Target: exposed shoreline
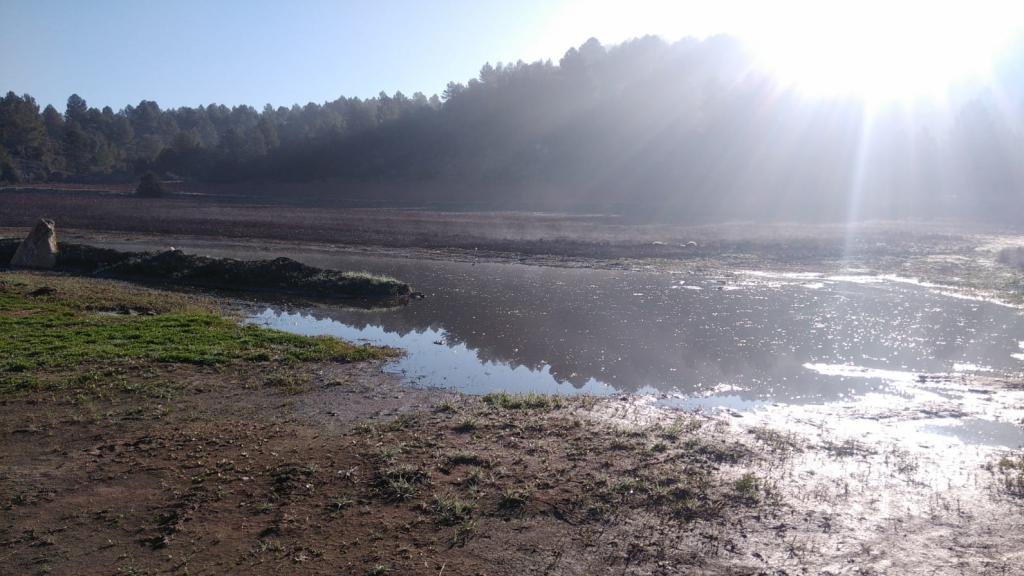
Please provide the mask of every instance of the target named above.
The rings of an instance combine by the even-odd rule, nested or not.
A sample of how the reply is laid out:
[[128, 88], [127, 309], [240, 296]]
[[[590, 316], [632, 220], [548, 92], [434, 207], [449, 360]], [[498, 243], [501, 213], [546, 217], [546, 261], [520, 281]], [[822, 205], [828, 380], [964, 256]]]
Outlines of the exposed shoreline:
[[[285, 257], [268, 260], [240, 260], [189, 254], [172, 248], [160, 251], [122, 251], [83, 244], [62, 242], [56, 257], [53, 272], [141, 282], [159, 286], [173, 286], [314, 297], [375, 303], [407, 300], [413, 294], [408, 284], [389, 277], [316, 268]], [[0, 262], [10, 261], [20, 240], [0, 238]]]

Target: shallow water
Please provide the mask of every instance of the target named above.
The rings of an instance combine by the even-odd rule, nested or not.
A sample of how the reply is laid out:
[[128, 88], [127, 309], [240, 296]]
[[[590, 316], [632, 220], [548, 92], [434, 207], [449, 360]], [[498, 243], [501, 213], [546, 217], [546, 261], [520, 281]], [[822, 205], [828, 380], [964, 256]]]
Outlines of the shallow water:
[[[836, 405], [855, 415], [879, 418], [878, 413], [900, 407], [903, 417], [921, 421], [919, 429], [981, 443], [1015, 446], [1024, 442], [1024, 435], [1004, 403], [992, 401], [993, 395], [975, 388], [972, 377], [1020, 372], [1023, 367], [1024, 317], [1017, 308], [893, 276], [872, 276], [856, 270], [833, 276], [746, 271], [704, 274], [657, 269], [600, 270], [370, 257], [327, 251], [260, 252], [226, 245], [184, 246], [185, 251], [246, 258], [286, 255], [317, 266], [384, 273], [399, 277], [427, 295], [426, 299], [387, 310], [358, 310], [341, 306], [267, 307], [250, 318], [255, 323], [301, 334], [325, 335], [406, 349], [407, 355], [385, 369], [402, 374], [413, 385], [451, 388], [472, 394], [499, 391], [574, 394], [648, 393], [657, 395], [661, 404], [683, 408], [727, 408], [747, 411], [767, 406]], [[951, 417], [945, 405], [955, 405], [959, 411]]]
[[819, 403], [886, 389], [896, 391], [904, 382], [956, 380], [966, 371], [1011, 371], [1021, 368], [1019, 340], [1024, 334], [1024, 319], [1017, 311], [987, 302], [953, 298], [924, 287], [902, 283], [767, 277], [742, 273], [720, 277], [645, 271], [572, 270], [497, 264], [407, 263], [394, 272], [428, 294], [428, 299], [383, 312], [320, 307], [314, 310], [266, 309], [254, 318], [256, 322], [306, 334], [327, 334], [406, 348], [410, 354], [395, 367], [424, 385], [452, 387], [473, 393], [500, 390], [550, 392], [662, 392], [687, 396], [730, 395], [747, 402]]

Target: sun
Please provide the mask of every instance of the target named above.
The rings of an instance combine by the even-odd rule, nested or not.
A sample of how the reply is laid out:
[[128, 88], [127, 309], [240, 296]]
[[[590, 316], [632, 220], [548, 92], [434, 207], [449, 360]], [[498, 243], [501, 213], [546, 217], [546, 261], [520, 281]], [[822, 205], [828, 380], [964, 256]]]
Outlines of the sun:
[[820, 2], [782, 2], [757, 25], [751, 25], [740, 33], [750, 46], [760, 66], [771, 72], [781, 81], [810, 96], [856, 96], [868, 101], [942, 99], [949, 89], [962, 82], [984, 81], [990, 73], [995, 58], [1018, 30], [1022, 14], [1021, 3], [1002, 2], [918, 2], [910, 1], [870, 2]]
[[810, 96], [856, 96], [869, 101], [940, 99], [960, 82], [987, 81], [995, 58], [1024, 27], [1024, 0], [629, 0], [560, 0], [529, 43], [543, 53], [557, 57], [569, 45], [579, 45], [592, 35], [608, 45], [651, 33], [672, 41], [684, 37], [706, 38], [720, 33], [740, 38], [749, 47], [758, 68], [769, 71], [782, 82]]

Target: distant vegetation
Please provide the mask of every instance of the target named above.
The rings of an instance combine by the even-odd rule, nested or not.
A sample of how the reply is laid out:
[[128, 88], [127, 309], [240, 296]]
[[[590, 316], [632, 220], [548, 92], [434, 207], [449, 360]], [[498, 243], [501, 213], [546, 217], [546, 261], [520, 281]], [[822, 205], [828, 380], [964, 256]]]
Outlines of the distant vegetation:
[[136, 189], [136, 194], [143, 197], [158, 197], [163, 196], [166, 192], [157, 175], [151, 171], [147, 171], [141, 178], [139, 184]]
[[80, 96], [72, 94], [63, 113], [51, 106], [41, 109], [31, 96], [9, 93], [0, 102], [0, 178], [9, 182], [138, 180], [138, 175], [151, 170], [162, 177], [208, 183], [337, 181], [339, 196], [386, 183], [415, 200], [482, 201], [514, 206], [579, 208], [608, 207], [694, 219], [964, 215], [1005, 216], [1024, 180], [1024, 164], [1017, 159], [1024, 146], [1020, 109], [1024, 90], [1011, 62], [997, 70], [994, 88], [973, 90], [954, 98], [948, 109], [892, 107], [870, 113], [855, 99], [807, 100], [751, 67], [751, 58], [728, 36], [670, 43], [649, 36], [606, 49], [593, 38], [558, 61], [488, 65], [466, 84], [451, 82], [440, 96], [385, 94], [370, 99], [348, 98], [287, 108], [212, 105], [164, 110], [150, 100], [118, 110], [90, 108]]

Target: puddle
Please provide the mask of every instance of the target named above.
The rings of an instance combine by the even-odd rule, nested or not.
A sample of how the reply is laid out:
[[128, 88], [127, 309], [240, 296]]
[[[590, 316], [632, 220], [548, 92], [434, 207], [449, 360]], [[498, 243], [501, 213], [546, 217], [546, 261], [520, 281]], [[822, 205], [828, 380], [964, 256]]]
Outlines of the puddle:
[[[748, 271], [694, 273], [646, 267], [640, 270], [573, 269], [509, 264], [417, 260], [311, 249], [258, 249], [227, 244], [189, 246], [182, 240], [183, 249], [214, 256], [244, 258], [288, 256], [314, 266], [389, 274], [404, 279], [428, 298], [388, 310], [358, 310], [337, 306], [305, 308], [269, 307], [252, 316], [255, 323], [302, 334], [323, 334], [406, 349], [408, 355], [387, 367], [415, 386], [450, 388], [473, 394], [499, 391], [568, 394], [649, 394], [661, 404], [681, 409], [728, 410], [742, 415], [736, 420], [755, 420], [759, 413], [788, 414], [802, 411], [820, 418], [837, 418], [852, 426], [882, 426], [944, 440], [1016, 446], [1024, 402], [1012, 391], [993, 392], [975, 381], [1020, 374], [1024, 367], [1024, 315], [991, 299], [912, 279], [849, 269], [837, 274]], [[968, 423], [951, 424], [948, 418], [975, 419], [994, 424]]]
[[416, 386], [443, 387], [476, 394], [499, 391], [569, 394], [651, 394], [662, 407], [745, 413], [770, 410], [783, 415], [788, 407], [800, 407], [812, 413], [891, 428], [900, 421], [900, 433], [995, 446], [1015, 447], [1024, 444], [1012, 393], [996, 403], [991, 392], [973, 384], [976, 375], [1005, 374], [1020, 370], [1024, 320], [1019, 313], [992, 301], [949, 297], [948, 289], [893, 276], [752, 273], [701, 276], [654, 272], [541, 269], [501, 264], [478, 265], [429, 263], [429, 267], [459, 271], [445, 276], [420, 274], [413, 283], [429, 295], [425, 302], [389, 311], [358, 311], [335, 308], [308, 310], [266, 308], [250, 319], [257, 324], [308, 335], [331, 335], [350, 340], [403, 348], [408, 355], [386, 367]]

